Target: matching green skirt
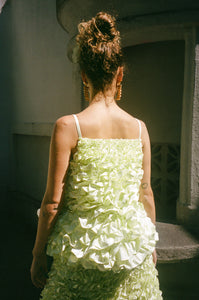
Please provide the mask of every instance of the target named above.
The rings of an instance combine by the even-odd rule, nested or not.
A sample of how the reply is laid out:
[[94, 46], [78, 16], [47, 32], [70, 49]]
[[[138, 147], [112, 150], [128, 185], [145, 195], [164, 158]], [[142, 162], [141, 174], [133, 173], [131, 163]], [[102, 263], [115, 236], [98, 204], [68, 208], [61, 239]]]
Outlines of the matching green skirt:
[[75, 300], [106, 300], [110, 299], [115, 300], [128, 300], [132, 299], [149, 300], [158, 300], [162, 299], [162, 293], [159, 288], [159, 282], [157, 277], [158, 273], [153, 262], [152, 256], [148, 256], [141, 265], [130, 271], [125, 269], [118, 272], [113, 272], [112, 270], [104, 271], [100, 271], [97, 269], [86, 269], [79, 264], [74, 264], [74, 266], [66, 266], [58, 259], [54, 260], [50, 271], [48, 281], [41, 294], [41, 299], [44, 300], [68, 300], [66, 299]]

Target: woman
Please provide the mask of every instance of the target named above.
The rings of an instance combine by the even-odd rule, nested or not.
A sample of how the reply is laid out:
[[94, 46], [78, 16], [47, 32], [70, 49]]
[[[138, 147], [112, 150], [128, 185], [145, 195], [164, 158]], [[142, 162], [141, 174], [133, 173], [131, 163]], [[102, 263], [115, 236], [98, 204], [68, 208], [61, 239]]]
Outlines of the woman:
[[[64, 116], [56, 121], [51, 141], [49, 167], [46, 191], [41, 206], [37, 235], [33, 252], [33, 260], [31, 268], [31, 276], [34, 285], [40, 288], [44, 288], [42, 292], [42, 299], [50, 300], [75, 299], [162, 299], [155, 267], [156, 261], [155, 244], [157, 240], [157, 234], [155, 230], [155, 206], [150, 181], [150, 143], [148, 134], [145, 124], [131, 116], [117, 105], [116, 101], [120, 99], [123, 75], [120, 35], [115, 26], [115, 19], [109, 15], [101, 12], [89, 21], [80, 24], [77, 38], [79, 61], [82, 72], [85, 98], [89, 101], [89, 106], [77, 115]], [[47, 267], [46, 250], [47, 244], [47, 254], [53, 257], [53, 264], [46, 280]]]

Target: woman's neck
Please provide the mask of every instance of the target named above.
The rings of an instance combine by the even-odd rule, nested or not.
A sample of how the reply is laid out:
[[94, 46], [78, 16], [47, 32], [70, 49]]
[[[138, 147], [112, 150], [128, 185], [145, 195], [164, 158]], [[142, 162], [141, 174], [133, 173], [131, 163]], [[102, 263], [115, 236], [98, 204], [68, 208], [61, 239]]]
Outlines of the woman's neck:
[[114, 97], [105, 95], [103, 94], [104, 93], [100, 94], [99, 93], [95, 95], [93, 99], [89, 102], [89, 106], [96, 104], [102, 105], [109, 106], [115, 103]]
[[115, 96], [116, 90], [115, 85], [114, 87], [113, 84], [110, 86], [105, 88], [104, 91], [99, 91], [91, 90], [90, 93], [90, 100], [89, 105], [91, 105], [95, 103], [102, 103], [106, 105], [107, 106], [111, 105], [111, 104], [115, 103]]

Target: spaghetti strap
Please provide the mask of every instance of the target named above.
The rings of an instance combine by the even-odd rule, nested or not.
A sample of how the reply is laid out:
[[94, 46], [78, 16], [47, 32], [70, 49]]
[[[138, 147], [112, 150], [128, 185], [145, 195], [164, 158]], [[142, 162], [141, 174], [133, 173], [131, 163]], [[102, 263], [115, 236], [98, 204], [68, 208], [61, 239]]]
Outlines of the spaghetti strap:
[[78, 119], [76, 115], [74, 113], [73, 116], [75, 120], [77, 131], [79, 139], [80, 138], [82, 137], [81, 131]]
[[139, 139], [141, 139], [141, 137], [142, 129], [140, 120], [136, 119], [139, 125]]

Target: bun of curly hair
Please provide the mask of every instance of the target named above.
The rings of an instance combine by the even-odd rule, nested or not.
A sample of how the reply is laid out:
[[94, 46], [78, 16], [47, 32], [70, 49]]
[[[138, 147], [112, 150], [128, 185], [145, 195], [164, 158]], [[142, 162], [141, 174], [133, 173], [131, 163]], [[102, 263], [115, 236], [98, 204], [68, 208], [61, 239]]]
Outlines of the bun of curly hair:
[[122, 54], [120, 40], [120, 33], [116, 30], [115, 18], [108, 14], [104, 12], [99, 12], [96, 16], [87, 22], [83, 22], [78, 25], [79, 34], [77, 36], [77, 42], [79, 46], [79, 63], [81, 68], [85, 73], [91, 81], [95, 90], [104, 90], [105, 86], [109, 85], [112, 81], [116, 73], [119, 66], [122, 66]]

